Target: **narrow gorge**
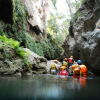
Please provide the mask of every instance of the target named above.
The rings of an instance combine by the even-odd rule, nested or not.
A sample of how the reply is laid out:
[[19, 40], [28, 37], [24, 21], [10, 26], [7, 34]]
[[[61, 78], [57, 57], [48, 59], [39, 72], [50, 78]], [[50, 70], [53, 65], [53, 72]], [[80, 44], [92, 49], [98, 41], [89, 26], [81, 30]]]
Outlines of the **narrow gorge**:
[[[39, 71], [39, 73], [46, 73], [47, 60], [56, 59], [63, 59], [64, 57], [68, 57], [72, 55], [74, 56], [75, 60], [82, 59], [89, 69], [93, 72], [99, 75], [100, 71], [100, 59], [99, 55], [100, 51], [100, 35], [99, 37], [100, 29], [100, 1], [98, 0], [86, 0], [82, 1], [82, 5], [79, 7], [75, 13], [71, 14], [71, 22], [70, 19], [65, 19], [63, 15], [57, 16], [59, 13], [56, 12], [57, 8], [54, 3], [55, 3], [55, 1], [47, 0], [8, 0], [0, 0], [0, 13], [1, 11], [0, 18], [0, 35], [3, 35], [18, 41], [20, 45], [19, 46], [19, 47], [23, 47], [26, 51], [29, 51], [29, 49], [38, 55], [39, 58], [33, 58], [34, 54], [31, 55], [33, 60], [31, 63], [32, 63], [33, 73], [38, 73], [35, 71]], [[6, 73], [5, 69], [13, 68], [13, 67], [10, 66], [15, 66], [16, 60], [18, 60], [18, 64], [19, 62], [22, 69], [22, 60], [17, 53], [14, 54], [14, 50], [8, 46], [7, 46], [5, 50], [2, 46], [0, 52], [0, 62], [1, 73], [5, 73]], [[53, 6], [53, 11], [55, 7], [55, 12], [52, 12], [52, 16], [50, 20], [48, 22], [48, 17], [50, 17], [51, 7], [52, 4]], [[61, 24], [60, 19], [62, 22], [61, 18], [66, 21]], [[18, 69], [14, 68], [13, 70], [13, 73]], [[49, 27], [45, 25], [47, 25], [47, 23], [50, 23]], [[9, 57], [11, 54], [12, 58], [10, 60]], [[64, 43], [62, 45], [62, 41], [65, 39]], [[7, 54], [5, 59], [5, 57], [3, 53]], [[4, 72], [2, 68], [3, 68], [5, 65]], [[53, 38], [54, 36], [58, 38]], [[67, 30], [68, 28], [69, 26], [69, 30]], [[54, 13], [57, 13], [55, 16], [55, 14]], [[28, 50], [25, 49], [28, 48]], [[69, 24], [70, 21], [70, 26]], [[13, 56], [15, 55], [16, 57]], [[41, 63], [42, 60], [42, 65]]]

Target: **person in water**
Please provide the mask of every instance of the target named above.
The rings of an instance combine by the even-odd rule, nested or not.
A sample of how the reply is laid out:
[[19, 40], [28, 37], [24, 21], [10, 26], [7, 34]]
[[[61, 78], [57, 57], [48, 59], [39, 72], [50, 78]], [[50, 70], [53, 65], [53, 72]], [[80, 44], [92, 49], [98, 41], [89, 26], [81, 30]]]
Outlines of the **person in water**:
[[58, 60], [54, 60], [54, 64], [56, 65], [57, 71], [58, 72], [59, 72], [61, 65], [61, 64]]
[[72, 66], [69, 67], [69, 75], [72, 76], [73, 74], [74, 69], [78, 67], [80, 65], [76, 64], [78, 63], [74, 61], [74, 64], [73, 62]]
[[82, 76], [86, 77], [87, 75], [87, 67], [85, 65], [81, 65], [79, 66], [80, 72], [80, 76]]
[[58, 74], [59, 75], [65, 75], [63, 76], [69, 75], [68, 71], [66, 70], [66, 66], [62, 66], [61, 65], [60, 70]]
[[50, 69], [50, 74], [57, 74], [57, 68], [55, 64], [51, 64]]
[[65, 57], [62, 63], [62, 66], [65, 66], [67, 71], [68, 69], [68, 59], [66, 58]]
[[65, 66], [61, 66], [60, 69], [60, 71], [66, 70], [67, 67]]
[[78, 67], [74, 69], [74, 74], [78, 75], [79, 74], [81, 76], [87, 76], [87, 67], [83, 64], [82, 60], [78, 60], [77, 62], [79, 66]]
[[70, 58], [68, 58], [68, 67], [69, 69], [70, 65], [71, 67], [74, 62], [73, 56], [70, 56]]

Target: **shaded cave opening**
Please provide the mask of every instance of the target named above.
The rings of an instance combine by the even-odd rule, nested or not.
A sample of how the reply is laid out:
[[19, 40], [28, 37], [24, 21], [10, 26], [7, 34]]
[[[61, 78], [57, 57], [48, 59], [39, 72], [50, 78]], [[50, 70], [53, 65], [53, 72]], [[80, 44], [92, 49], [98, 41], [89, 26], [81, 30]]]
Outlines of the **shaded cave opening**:
[[0, 20], [6, 23], [11, 24], [13, 23], [13, 5], [11, 0], [0, 0]]
[[40, 33], [42, 33], [38, 26], [37, 25], [35, 26], [31, 26], [33, 25], [29, 24], [29, 29], [31, 32], [35, 32], [35, 34], [40, 35]]

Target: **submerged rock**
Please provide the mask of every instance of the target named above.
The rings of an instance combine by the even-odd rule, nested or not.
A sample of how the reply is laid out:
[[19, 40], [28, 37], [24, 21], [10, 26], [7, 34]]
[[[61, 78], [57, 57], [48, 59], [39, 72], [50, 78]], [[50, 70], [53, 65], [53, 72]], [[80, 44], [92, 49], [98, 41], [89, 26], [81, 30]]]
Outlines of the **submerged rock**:
[[99, 57], [100, 51], [100, 1], [98, 0], [86, 0], [82, 5], [78, 11], [76, 13], [70, 24], [69, 33], [69, 37], [68, 35], [63, 45], [63, 47], [65, 50], [64, 55], [68, 57], [71, 55], [73, 55], [77, 61], [78, 58], [79, 59], [83, 59], [85, 63], [86, 63], [88, 68], [89, 68], [93, 71], [97, 73], [98, 72], [100, 72], [100, 55]]

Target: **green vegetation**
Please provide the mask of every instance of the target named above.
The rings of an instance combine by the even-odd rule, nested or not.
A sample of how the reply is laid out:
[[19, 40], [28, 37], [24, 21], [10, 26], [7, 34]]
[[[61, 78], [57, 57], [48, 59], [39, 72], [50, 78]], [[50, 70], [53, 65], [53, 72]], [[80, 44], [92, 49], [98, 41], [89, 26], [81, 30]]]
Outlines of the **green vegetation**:
[[[56, 11], [54, 15], [53, 12], [50, 17], [50, 18], [47, 23], [47, 27], [46, 32], [47, 36], [44, 40], [38, 41], [39, 40], [34, 40], [31, 35], [27, 32], [27, 20], [28, 14], [24, 6], [21, 1], [22, 0], [12, 0], [12, 9], [13, 7], [12, 16], [12, 22], [14, 23], [9, 24], [2, 21], [0, 21], [0, 35], [6, 35], [2, 37], [0, 37], [3, 42], [15, 49], [18, 54], [23, 58], [25, 58], [26, 57], [23, 56], [27, 54], [24, 52], [22, 47], [20, 47], [20, 45], [24, 47], [26, 47], [38, 54], [38, 55], [43, 56], [49, 59], [51, 59], [58, 58], [62, 52], [64, 50], [61, 47], [65, 39], [68, 34], [68, 30], [70, 19], [65, 16], [58, 13], [57, 10], [56, 5], [57, 1], [56, 0], [52, 0], [55, 11]], [[76, 6], [76, 9], [78, 9], [80, 4], [81, 3], [77, 1], [76, 3], [69, 2], [69, 4], [73, 5], [72, 11], [73, 12], [75, 11], [73, 10]], [[76, 18], [81, 15], [79, 14], [81, 13], [76, 13], [74, 17]], [[13, 41], [15, 40], [19, 41], [17, 42]], [[8, 38], [12, 38], [12, 39], [9, 40]], [[7, 39], [6, 36], [8, 37]], [[5, 55], [7, 56], [6, 53]], [[25, 60], [26, 63], [26, 58]]]
[[[47, 23], [47, 27], [46, 32], [47, 36], [44, 40], [38, 41], [39, 40], [34, 40], [31, 35], [27, 32], [27, 20], [28, 14], [24, 6], [21, 1], [22, 0], [12, 0], [12, 5], [13, 9], [12, 14], [12, 19], [13, 23], [9, 24], [2, 21], [0, 21], [0, 35], [6, 35], [2, 37], [0, 37], [2, 41], [9, 45], [16, 50], [17, 53], [23, 58], [25, 58], [25, 62], [26, 62], [26, 58], [24, 57], [26, 54], [23, 50], [23, 48], [18, 46], [20, 45], [24, 47], [26, 47], [38, 54], [38, 55], [46, 57], [47, 59], [51, 59], [58, 58], [63, 51], [63, 49], [61, 47], [65, 39], [68, 34], [68, 30], [70, 19], [65, 16], [58, 13], [57, 10], [56, 6], [57, 0], [52, 0], [55, 11], [56, 11], [54, 15], [53, 12], [50, 17], [50, 18]], [[73, 11], [71, 12], [74, 12], [73, 8], [74, 10], [75, 6], [77, 10], [78, 9], [80, 4], [81, 3], [77, 1], [76, 3], [69, 2], [69, 4], [73, 5], [74, 8], [71, 7]], [[80, 13], [77, 13], [74, 17], [80, 16]], [[13, 38], [9, 40], [9, 39], [5, 37]], [[15, 40], [19, 41], [17, 42], [13, 41]]]
[[3, 44], [2, 46], [4, 47], [9, 46], [11, 48], [15, 49], [18, 54], [22, 57], [24, 58], [27, 54], [23, 49], [23, 48], [19, 46], [21, 44], [19, 42], [14, 40], [11, 38], [10, 39], [8, 38], [4, 35], [5, 36], [0, 36], [0, 41], [4, 43]]
[[65, 39], [65, 38], [68, 34], [69, 20], [70, 19], [68, 19], [63, 15], [55, 15], [51, 14], [51, 16], [47, 23], [47, 30], [46, 31], [52, 36], [56, 43], [60, 45], [60, 47], [63, 43]]
[[0, 36], [0, 41], [5, 43], [4, 46], [7, 45], [11, 46], [13, 48], [19, 48], [19, 42], [12, 39], [8, 39], [4, 34], [4, 36]]
[[26, 17], [26, 13], [25, 8], [22, 4], [20, 0], [12, 0], [13, 8], [13, 13], [12, 20], [13, 18], [13, 23], [11, 24], [4, 23], [3, 21], [0, 21], [0, 35], [6, 35], [6, 36], [14, 39], [18, 41], [19, 41], [19, 42], [24, 44], [25, 43], [25, 39], [26, 27], [26, 22], [27, 24]]
[[[60, 57], [60, 55], [63, 51], [63, 49], [61, 47], [66, 37], [69, 33], [68, 32], [69, 20], [63, 15], [57, 15], [51, 14], [51, 16], [47, 23], [47, 30], [46, 30], [48, 34], [47, 47], [48, 50], [49, 48], [49, 52], [50, 51], [55, 54], [53, 54], [55, 57]], [[52, 54], [51, 53], [48, 53], [48, 54]], [[51, 50], [50, 48], [51, 46]], [[47, 52], [46, 54], [47, 56]]]
[[85, 3], [87, 1], [85, 0], [80, 0], [81, 4]]
[[[58, 42], [55, 42], [59, 40], [53, 38], [53, 36], [47, 38], [42, 41], [37, 41], [33, 39], [29, 33], [27, 33], [27, 20], [26, 20], [28, 16], [27, 11], [26, 11], [24, 6], [23, 5], [20, 0], [13, 0], [13, 24], [9, 24], [5, 23], [2, 21], [0, 21], [0, 35], [4, 35], [10, 38], [12, 38], [18, 41], [17, 43], [19, 42], [21, 46], [26, 47], [30, 49], [36, 53], [41, 56], [43, 56], [49, 59], [53, 59], [59, 57], [61, 52], [62, 52], [62, 48], [58, 45]], [[19, 54], [20, 52], [20, 56], [23, 56], [24, 54], [23, 50], [21, 50], [23, 49], [18, 47], [17, 51], [18, 51]], [[14, 40], [9, 40], [12, 41], [11, 43], [13, 43], [13, 41]], [[15, 42], [14, 45], [16, 44]]]
[[12, 55], [11, 57], [12, 54], [11, 53], [13, 52], [9, 53], [12, 48], [15, 52], [15, 55], [19, 55], [23, 60], [24, 66], [28, 68], [29, 69], [31, 64], [30, 63], [27, 58], [28, 58], [29, 54], [29, 53], [25, 51], [21, 46], [20, 48], [20, 43], [19, 42], [12, 39], [13, 38], [8, 38], [4, 35], [5, 36], [0, 36], [0, 43], [1, 41], [0, 45], [0, 49], [2, 49], [4, 54], [3, 54], [5, 59], [12, 59]]
[[[47, 59], [51, 59], [58, 58], [62, 52], [62, 48], [60, 47], [56, 41], [57, 40], [54, 40], [52, 36], [49, 34], [48, 34], [47, 38], [39, 42], [34, 40], [33, 39], [30, 35], [27, 34], [26, 38], [27, 36], [27, 46], [26, 47], [38, 54], [38, 55], [46, 57]], [[31, 43], [30, 41], [31, 39]]]

